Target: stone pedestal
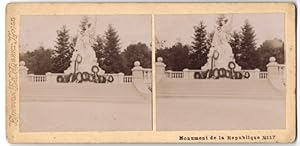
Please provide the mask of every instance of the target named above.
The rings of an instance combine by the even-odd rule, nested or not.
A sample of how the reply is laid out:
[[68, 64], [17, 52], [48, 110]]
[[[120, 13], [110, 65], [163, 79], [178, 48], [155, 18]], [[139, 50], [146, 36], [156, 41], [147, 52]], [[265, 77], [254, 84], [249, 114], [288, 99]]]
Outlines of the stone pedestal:
[[270, 61], [267, 65], [268, 79], [271, 80], [278, 79], [279, 77], [278, 63], [276, 61], [275, 57], [270, 57], [269, 61]]
[[[97, 66], [99, 69], [98, 75], [99, 74], [103, 74], [105, 73], [98, 65], [96, 57], [91, 55], [87, 55], [79, 54], [78, 52], [74, 52], [72, 56], [70, 65], [68, 69], [64, 71], [65, 74], [74, 73], [75, 71], [78, 72], [85, 72], [92, 73], [92, 68], [93, 66]], [[76, 66], [75, 68], [75, 64], [76, 62]]]
[[[200, 69], [202, 70], [206, 70], [211, 69], [212, 65], [211, 63], [212, 63], [212, 58], [218, 58], [219, 60], [219, 55], [221, 54], [213, 56], [213, 54], [209, 54], [208, 56], [207, 63]], [[234, 58], [233, 57], [233, 53], [232, 56], [231, 61], [235, 63], [236, 67], [235, 66], [235, 70], [241, 70], [241, 67], [236, 63]], [[227, 64], [225, 68], [226, 69], [228, 69], [228, 63], [230, 62], [227, 62]], [[217, 67], [218, 66], [213, 65], [213, 69]], [[213, 61], [214, 63], [215, 61], [215, 60]]]
[[183, 78], [185, 79], [189, 79], [190, 74], [189, 73], [189, 69], [185, 68], [187, 69], [183, 69]]
[[250, 77], [250, 79], [258, 80], [259, 78], [260, 71], [257, 67], [256, 69], [254, 69], [253, 73]]
[[25, 62], [23, 61], [22, 60], [19, 64], [19, 76], [20, 82], [23, 82], [27, 80], [28, 73], [28, 69], [25, 65]]
[[124, 73], [120, 72], [122, 73], [118, 73], [118, 83], [122, 84], [123, 82], [124, 84], [123, 78], [124, 80]]
[[163, 62], [163, 58], [162, 57], [158, 57], [157, 60], [156, 65], [155, 63], [156, 67], [156, 81], [159, 82], [164, 76], [165, 78], [165, 68], [166, 66]]
[[284, 82], [280, 76], [281, 74], [280, 75], [279, 65], [276, 61], [275, 57], [270, 57], [269, 61], [270, 61], [267, 65], [267, 70], [268, 74], [267, 77], [268, 79], [276, 89], [283, 90], [285, 90], [286, 86], [285, 88], [285, 84]]
[[140, 62], [139, 61], [135, 61], [134, 64], [134, 68], [132, 68], [132, 80], [133, 84], [138, 91], [145, 97], [150, 97], [151, 95], [150, 89], [149, 89], [145, 83], [143, 76], [143, 69], [140, 65]]
[[46, 82], [49, 83], [57, 83], [56, 79], [57, 77], [57, 75], [50, 73], [52, 72], [48, 72], [44, 75], [46, 75]]
[[139, 61], [135, 61], [134, 64], [134, 68], [132, 68], [131, 72], [132, 70], [132, 76], [133, 80], [138, 79], [143, 79], [143, 69], [140, 65], [140, 62]]

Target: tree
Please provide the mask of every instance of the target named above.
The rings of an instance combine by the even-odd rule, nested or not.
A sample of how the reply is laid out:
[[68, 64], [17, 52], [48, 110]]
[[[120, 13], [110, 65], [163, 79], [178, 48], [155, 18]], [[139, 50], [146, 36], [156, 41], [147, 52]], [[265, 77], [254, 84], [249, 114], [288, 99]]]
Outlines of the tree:
[[151, 68], [152, 64], [151, 59], [152, 56], [150, 48], [145, 44], [140, 42], [136, 44], [131, 44], [126, 48], [122, 54], [122, 55], [124, 59], [124, 73], [128, 75], [129, 74], [131, 74], [131, 70], [134, 66], [134, 62], [136, 61], [140, 61], [142, 67], [145, 68]]
[[170, 68], [169, 63], [170, 65], [168, 58], [169, 58], [170, 50], [168, 47], [163, 47], [165, 48], [157, 49], [156, 50], [156, 56], [155, 54], [156, 58], [161, 57], [163, 58], [163, 62], [167, 65], [166, 68], [168, 71]]
[[234, 33], [233, 31], [232, 37], [229, 42], [230, 45], [232, 49], [232, 51], [234, 55], [235, 60], [240, 60], [241, 54], [241, 49], [240, 51], [241, 47], [241, 36], [242, 38], [241, 34], [235, 31]]
[[49, 49], [46, 49], [42, 46], [40, 46], [40, 47], [32, 52], [28, 52], [21, 54], [20, 55], [20, 61], [24, 61], [28, 69], [28, 73], [39, 75], [43, 75], [46, 73], [51, 71], [52, 64], [52, 60], [51, 55], [52, 57], [53, 50]]
[[103, 50], [104, 54], [103, 66], [100, 66], [108, 73], [117, 73], [121, 71], [123, 66], [122, 65], [122, 59], [120, 53], [120, 49], [119, 42], [120, 40], [116, 30], [111, 26], [113, 25], [108, 25], [108, 28], [106, 32], [105, 31], [105, 35], [104, 52]]
[[52, 73], [62, 73], [69, 67], [71, 62], [70, 59], [72, 56], [72, 49], [70, 48], [69, 37], [70, 39], [69, 32], [69, 31], [65, 25], [59, 30], [57, 30], [57, 38], [55, 47], [55, 51], [53, 59]]
[[242, 34], [240, 52], [241, 53], [240, 55], [237, 59], [236, 57], [236, 63], [241, 66], [242, 69], [253, 69], [257, 68], [258, 64], [258, 58], [256, 48], [255, 35], [256, 37], [255, 32], [253, 28], [250, 24], [248, 20], [246, 20], [244, 25], [242, 28]]
[[186, 68], [188, 67], [189, 59], [189, 47], [186, 45], [181, 44], [183, 43], [178, 42], [169, 49], [168, 54], [169, 52], [168, 58], [165, 59], [167, 65], [169, 70], [170, 69], [176, 71], [181, 71]]
[[194, 26], [194, 40], [192, 43], [192, 49], [190, 50], [189, 59], [189, 68], [192, 69], [201, 69], [202, 66], [207, 62], [209, 50], [207, 40], [207, 35], [206, 26], [203, 21], [199, 21], [201, 22], [197, 25], [199, 26]]
[[96, 56], [98, 64], [100, 67], [104, 65], [104, 56], [105, 58], [104, 51], [104, 38], [103, 38], [99, 35], [98, 34], [95, 40], [95, 42], [92, 46], [93, 50], [94, 49]]
[[73, 53], [75, 49], [75, 48], [77, 41], [78, 37], [76, 34], [76, 36], [71, 38], [70, 40], [70, 44], [69, 45], [71, 50], [69, 50]]
[[263, 71], [266, 71], [267, 69], [266, 65], [269, 63], [269, 59], [270, 57], [274, 57], [276, 58], [276, 62], [280, 63], [278, 64], [282, 64], [285, 62], [284, 49], [284, 44], [282, 40], [276, 39], [272, 39], [274, 40], [268, 40], [264, 41], [262, 45], [258, 48], [259, 60], [259, 69]]

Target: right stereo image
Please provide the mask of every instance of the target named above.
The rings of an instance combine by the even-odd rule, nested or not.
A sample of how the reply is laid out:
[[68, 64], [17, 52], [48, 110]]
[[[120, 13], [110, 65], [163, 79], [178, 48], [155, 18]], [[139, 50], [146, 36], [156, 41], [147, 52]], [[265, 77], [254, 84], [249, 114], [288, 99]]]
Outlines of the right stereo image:
[[158, 131], [178, 131], [221, 130], [261, 130], [282, 129], [286, 129], [286, 76], [285, 53], [285, 15], [282, 13], [258, 13], [252, 14], [243, 13], [235, 14], [227, 13], [225, 14], [189, 14], [155, 15], [156, 55], [156, 113], [157, 119], [156, 123]]

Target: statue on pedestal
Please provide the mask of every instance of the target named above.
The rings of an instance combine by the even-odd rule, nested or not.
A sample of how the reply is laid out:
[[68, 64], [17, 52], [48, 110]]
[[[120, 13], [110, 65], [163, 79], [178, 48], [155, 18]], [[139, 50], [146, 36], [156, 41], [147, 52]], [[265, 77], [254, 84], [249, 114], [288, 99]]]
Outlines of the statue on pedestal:
[[201, 68], [205, 70], [207, 69], [222, 68], [228, 69], [228, 63], [230, 62], [234, 62], [236, 65], [236, 69], [238, 69], [239, 71], [240, 67], [235, 63], [234, 57], [231, 46], [230, 47], [229, 41], [231, 37], [230, 33], [231, 31], [232, 15], [229, 19], [224, 16], [223, 15], [224, 18], [220, 20], [219, 24], [216, 27], [214, 35], [212, 41], [212, 43], [209, 54], [208, 55], [208, 60], [206, 64]]
[[[96, 55], [94, 50], [93, 50], [92, 46], [94, 42], [95, 28], [96, 27], [91, 24], [93, 23], [88, 23], [84, 26], [84, 29], [80, 31], [76, 44], [75, 49], [72, 56], [71, 61], [70, 67], [66, 70], [65, 69], [64, 73], [83, 72], [91, 72], [92, 67], [94, 66], [98, 66], [97, 61]], [[98, 73], [102, 74], [105, 72], [100, 68], [100, 72]], [[96, 22], [95, 20], [95, 22], [94, 25]]]

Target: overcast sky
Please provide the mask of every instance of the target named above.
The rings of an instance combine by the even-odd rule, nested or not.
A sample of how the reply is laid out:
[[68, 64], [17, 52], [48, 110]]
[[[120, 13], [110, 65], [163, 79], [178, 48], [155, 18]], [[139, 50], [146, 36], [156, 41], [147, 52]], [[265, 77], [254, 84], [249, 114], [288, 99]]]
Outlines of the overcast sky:
[[[65, 24], [70, 30], [70, 36], [76, 36], [79, 31], [79, 25], [83, 16], [21, 16], [20, 39], [21, 51], [33, 50], [42, 45], [47, 48], [53, 48], [54, 46], [57, 35], [56, 30], [60, 29]], [[185, 44], [191, 44], [194, 31], [193, 26], [198, 25], [201, 19], [207, 26], [207, 31], [212, 32], [216, 23], [216, 18], [220, 15], [210, 14], [205, 14], [197, 15], [185, 14], [183, 15], [178, 14], [174, 15], [155, 15], [155, 25], [156, 37], [160, 40], [166, 40], [166, 46], [170, 46], [179, 41]], [[108, 24], [112, 24], [113, 26], [118, 32], [122, 49], [124, 49], [130, 44], [140, 42], [145, 43], [150, 47], [151, 39], [151, 15], [101, 15], [99, 16], [89, 16], [90, 19], [97, 19], [96, 33], [102, 35], [107, 30]], [[251, 25], [254, 27], [256, 34], [257, 45], [259, 45], [265, 40], [276, 38], [284, 40], [284, 14], [278, 13], [271, 13], [267, 14], [233, 14], [233, 23], [232, 21], [233, 31], [240, 31], [240, 29], [243, 25], [245, 20], [248, 19]]]
[[[65, 24], [69, 30], [70, 28], [70, 36], [76, 36], [79, 31], [79, 25], [81, 20], [84, 16], [21, 16], [20, 41], [21, 51], [33, 50], [37, 48], [42, 45], [48, 48], [54, 48], [55, 42], [57, 35], [56, 30], [60, 29]], [[134, 43], [141, 42], [146, 44], [150, 47], [151, 39], [151, 15], [103, 15], [101, 16], [89, 16], [90, 20], [96, 19], [96, 33], [102, 35], [106, 31], [109, 24], [112, 24], [117, 31], [120, 38], [120, 42], [122, 49], [125, 49], [129, 44]]]
[[[193, 26], [198, 25], [201, 19], [207, 26], [207, 31], [212, 32], [216, 23], [216, 18], [220, 15], [193, 15], [187, 14], [189, 15], [183, 14], [185, 15], [156, 15], [155, 18], [156, 25], [155, 26], [157, 39], [161, 41], [166, 40], [165, 46], [170, 46], [179, 41], [185, 44], [191, 44], [194, 31]], [[248, 19], [249, 23], [254, 27], [256, 34], [257, 45], [259, 45], [265, 40], [273, 39], [274, 38], [278, 38], [284, 40], [284, 13], [270, 13], [268, 14], [233, 14], [232, 31], [240, 31], [243, 25], [245, 20]]]

